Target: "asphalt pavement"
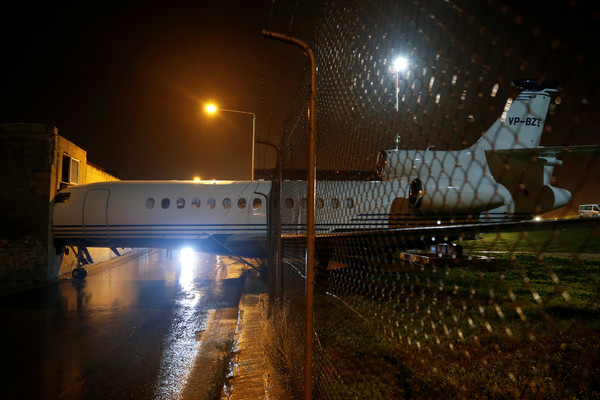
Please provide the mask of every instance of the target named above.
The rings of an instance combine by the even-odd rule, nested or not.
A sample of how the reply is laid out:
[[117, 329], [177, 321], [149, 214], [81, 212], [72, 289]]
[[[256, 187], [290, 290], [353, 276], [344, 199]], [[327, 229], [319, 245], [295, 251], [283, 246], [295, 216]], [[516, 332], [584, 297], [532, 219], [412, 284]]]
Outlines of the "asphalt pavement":
[[[271, 382], [268, 363], [261, 342], [247, 339], [245, 333], [258, 334], [266, 329], [266, 286], [252, 274], [249, 280], [242, 273], [244, 266], [234, 260], [195, 252], [185, 263], [176, 256], [169, 257], [165, 251], [142, 250], [134, 252], [90, 268], [88, 277], [82, 281], [65, 278], [37, 287], [0, 297], [0, 386], [3, 399], [152, 399], [215, 398], [222, 389], [222, 374], [228, 375], [227, 386], [222, 398], [275, 398], [272, 393], [280, 393]], [[255, 391], [252, 381], [259, 382], [262, 392]], [[228, 362], [233, 349], [234, 362]], [[247, 294], [244, 285], [253, 287]]]

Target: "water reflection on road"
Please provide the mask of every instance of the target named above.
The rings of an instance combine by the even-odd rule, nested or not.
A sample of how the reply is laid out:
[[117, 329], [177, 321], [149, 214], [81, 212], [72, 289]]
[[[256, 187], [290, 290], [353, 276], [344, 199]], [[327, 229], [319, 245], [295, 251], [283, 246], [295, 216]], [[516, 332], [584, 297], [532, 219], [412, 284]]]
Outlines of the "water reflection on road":
[[207, 315], [211, 309], [232, 306], [236, 298], [236, 285], [222, 293], [223, 285], [214, 283], [220, 264], [215, 256], [194, 253], [190, 261], [182, 265], [177, 257], [168, 258], [164, 251], [145, 251], [140, 257], [126, 256], [101, 266], [91, 268], [86, 281], [60, 280], [42, 287], [0, 297], [0, 361], [0, 386], [4, 398], [180, 398], [192, 371], [200, 346], [198, 333], [206, 329]]
[[[205, 254], [199, 254], [184, 250], [180, 255], [180, 272], [177, 281], [179, 288], [174, 315], [168, 334], [165, 340], [165, 347], [163, 351], [156, 391], [156, 398], [180, 398], [191, 374], [199, 348], [196, 332], [204, 331], [206, 324], [206, 308], [202, 306], [201, 300], [206, 293], [202, 285], [196, 287], [195, 282], [209, 282], [207, 272], [212, 271], [206, 268], [209, 256]], [[190, 329], [194, 327], [195, 331]]]

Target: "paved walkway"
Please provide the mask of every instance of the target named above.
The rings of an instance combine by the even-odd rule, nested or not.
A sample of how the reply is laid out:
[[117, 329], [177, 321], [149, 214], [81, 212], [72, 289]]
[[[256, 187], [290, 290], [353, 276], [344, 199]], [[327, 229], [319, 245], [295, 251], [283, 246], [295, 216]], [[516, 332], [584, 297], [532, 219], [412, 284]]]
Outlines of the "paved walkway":
[[231, 400], [260, 399], [291, 399], [291, 394], [282, 385], [269, 361], [265, 345], [270, 335], [268, 324], [268, 295], [266, 287], [266, 283], [251, 275], [246, 280], [244, 291], [239, 304], [238, 320], [235, 338], [234, 353], [232, 359], [232, 367], [226, 391], [221, 398]]

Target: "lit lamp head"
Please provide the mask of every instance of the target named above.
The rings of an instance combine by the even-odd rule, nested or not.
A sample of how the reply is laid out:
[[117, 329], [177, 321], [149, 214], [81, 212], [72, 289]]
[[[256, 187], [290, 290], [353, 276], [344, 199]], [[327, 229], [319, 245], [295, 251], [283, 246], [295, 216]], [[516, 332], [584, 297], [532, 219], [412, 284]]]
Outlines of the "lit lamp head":
[[205, 106], [205, 111], [209, 113], [215, 113], [217, 111], [217, 107], [213, 104], [209, 104]]
[[404, 57], [397, 57], [393, 62], [393, 68], [394, 72], [397, 72], [405, 70], [408, 66], [408, 60]]

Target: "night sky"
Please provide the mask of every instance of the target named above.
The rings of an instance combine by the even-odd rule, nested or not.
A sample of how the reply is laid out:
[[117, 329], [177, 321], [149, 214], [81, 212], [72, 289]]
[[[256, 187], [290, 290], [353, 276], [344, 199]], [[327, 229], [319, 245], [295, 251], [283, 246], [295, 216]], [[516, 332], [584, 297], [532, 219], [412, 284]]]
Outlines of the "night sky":
[[[262, 37], [263, 28], [290, 34], [311, 43], [321, 6], [310, 2], [228, 1], [177, 1], [72, 2], [68, 1], [22, 2], [2, 5], [1, 41], [2, 57], [0, 123], [37, 123], [57, 126], [60, 134], [88, 152], [88, 160], [123, 179], [192, 179], [195, 175], [207, 179], [250, 179], [252, 119], [249, 115], [222, 113], [209, 117], [203, 111], [204, 104], [212, 100], [223, 108], [256, 113], [256, 138], [277, 142], [283, 120], [289, 111], [293, 95], [300, 82], [305, 64], [305, 57], [299, 49]], [[272, 167], [270, 150], [257, 145], [256, 168]]]
[[[387, 57], [389, 43], [377, 36], [380, 29], [392, 32], [401, 26], [385, 26], [387, 16], [393, 15], [392, 25], [401, 22], [393, 0], [372, 3], [329, 1], [329, 10], [324, 10], [325, 0], [276, 0], [204, 2], [188, 0], [168, 3], [163, 1], [85, 2], [57, 1], [8, 3], [0, 6], [2, 70], [0, 77], [0, 123], [39, 123], [58, 127], [59, 134], [88, 151], [88, 160], [122, 179], [249, 179], [251, 163], [252, 116], [223, 112], [209, 117], [202, 109], [211, 100], [223, 108], [256, 113], [256, 138], [278, 143], [308, 63], [299, 48], [262, 37], [263, 28], [295, 36], [312, 45], [320, 34], [321, 50], [337, 48], [339, 59], [323, 50], [318, 56], [329, 57], [320, 74], [331, 68], [338, 91], [331, 92], [331, 86], [320, 88], [323, 121], [340, 116], [339, 136], [323, 122], [317, 129], [320, 140], [331, 139], [329, 147], [322, 141], [321, 155], [327, 159], [342, 158], [341, 164], [322, 162], [320, 168], [359, 169], [371, 168], [376, 152], [393, 144], [391, 135], [370, 129], [377, 121], [393, 120], [393, 96], [384, 97], [373, 104], [379, 113], [375, 117], [357, 112], [350, 106], [364, 97], [352, 84], [344, 85], [343, 77], [362, 85], [378, 71], [362, 71], [363, 56], [353, 58], [353, 46], [377, 47], [374, 57]], [[588, 70], [573, 69], [556, 75], [549, 66], [579, 65], [562, 57], [563, 52], [552, 53], [552, 59], [537, 60], [532, 47], [522, 57], [533, 71], [543, 66], [553, 79], [562, 79], [572, 103], [577, 101], [577, 107], [560, 106], [554, 119], [555, 129], [543, 138], [542, 145], [597, 144], [598, 68], [598, 52], [587, 39], [597, 37], [597, 12], [584, 19], [587, 3], [562, 1], [562, 7], [548, 7], [540, 0], [524, 2], [504, 1], [508, 8], [489, 23], [477, 20], [460, 40], [468, 45], [477, 27], [489, 27], [505, 47], [514, 51], [532, 35], [517, 28], [530, 26], [495, 22], [522, 14], [567, 49], [567, 54], [583, 54]], [[577, 196], [576, 202], [596, 202], [600, 161], [574, 160], [555, 170], [557, 186], [570, 188]], [[450, 32], [462, 32], [463, 25], [452, 25], [456, 11], [445, 2], [432, 1], [426, 11], [442, 17], [449, 16]], [[513, 71], [506, 62], [490, 64], [491, 75], [506, 80], [536, 76]], [[255, 168], [274, 168], [274, 151], [263, 145], [256, 145]], [[328, 39], [327, 32], [339, 28], [334, 24], [322, 25], [326, 13], [332, 21], [353, 6], [362, 12], [341, 20], [341, 31]], [[454, 120], [468, 113], [449, 102], [442, 107]], [[445, 54], [453, 66], [469, 58], [451, 53]], [[481, 58], [474, 66], [484, 65], [490, 46], [481, 50]], [[436, 52], [419, 46], [416, 52], [428, 57]], [[435, 135], [420, 121], [418, 127], [435, 139]], [[474, 3], [467, 0], [460, 2], [468, 12]], [[500, 112], [490, 111], [485, 117], [493, 121]], [[390, 77], [380, 89], [393, 89]], [[304, 154], [291, 145], [289, 153]], [[443, 139], [436, 146], [445, 149]], [[573, 165], [582, 171], [575, 174]]]

